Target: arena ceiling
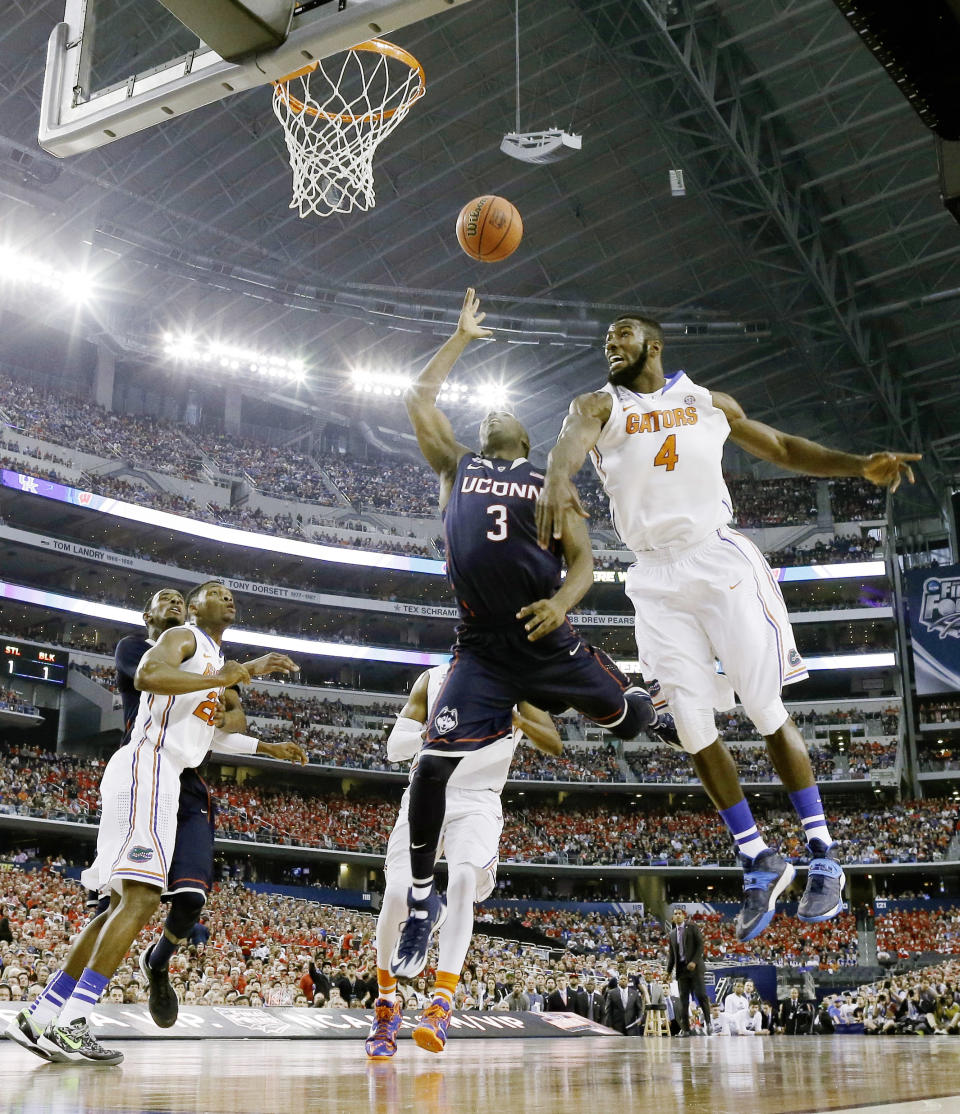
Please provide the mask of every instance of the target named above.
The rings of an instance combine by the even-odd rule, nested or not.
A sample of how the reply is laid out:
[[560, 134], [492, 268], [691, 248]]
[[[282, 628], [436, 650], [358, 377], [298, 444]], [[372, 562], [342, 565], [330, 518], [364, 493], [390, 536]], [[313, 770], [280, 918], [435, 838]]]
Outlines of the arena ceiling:
[[[923, 448], [924, 480], [916, 494], [929, 500], [960, 472], [960, 229], [939, 203], [934, 139], [830, 0], [521, 0], [522, 124], [525, 131], [558, 125], [583, 135], [583, 152], [549, 166], [531, 166], [508, 159], [498, 150], [514, 121], [514, 0], [477, 0], [394, 35], [425, 65], [429, 93], [382, 149], [377, 161], [378, 206], [369, 214], [302, 220], [289, 208], [290, 170], [265, 89], [237, 96], [114, 144], [61, 162], [37, 148], [37, 132], [45, 44], [63, 0], [8, 0], [0, 33], [0, 219], [6, 241], [55, 260], [75, 260], [83, 252], [97, 278], [98, 297], [77, 324], [89, 336], [108, 334], [126, 349], [147, 352], [157, 336], [172, 325], [219, 333], [254, 346], [301, 350], [310, 357], [315, 385], [299, 397], [328, 411], [346, 371], [357, 366], [409, 371], [450, 331], [465, 287], [474, 284], [511, 342], [483, 345], [464, 359], [464, 375], [505, 377], [541, 451], [553, 440], [571, 395], [600, 382], [606, 372], [597, 346], [614, 310], [641, 307], [669, 324], [666, 363], [734, 394], [751, 414], [806, 435], [865, 451], [876, 447]], [[521, 209], [527, 234], [510, 260], [496, 265], [473, 264], [452, 235], [455, 216], [465, 201], [483, 192], [508, 196]], [[125, 22], [99, 29], [116, 56], [147, 56], [163, 41], [163, 9], [140, 0]], [[396, 412], [367, 400], [371, 424], [390, 425]], [[680, 167], [686, 178], [686, 197], [671, 197], [668, 171]], [[56, 306], [34, 306], [35, 320], [56, 322]]]

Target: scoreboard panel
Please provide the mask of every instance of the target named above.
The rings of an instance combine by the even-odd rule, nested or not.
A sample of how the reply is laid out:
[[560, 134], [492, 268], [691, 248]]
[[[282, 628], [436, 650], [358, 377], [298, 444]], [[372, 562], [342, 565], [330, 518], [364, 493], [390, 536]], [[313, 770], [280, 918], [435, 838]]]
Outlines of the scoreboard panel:
[[11, 679], [15, 677], [36, 682], [65, 686], [67, 679], [69, 656], [67, 651], [39, 646], [28, 642], [0, 638], [0, 680]]

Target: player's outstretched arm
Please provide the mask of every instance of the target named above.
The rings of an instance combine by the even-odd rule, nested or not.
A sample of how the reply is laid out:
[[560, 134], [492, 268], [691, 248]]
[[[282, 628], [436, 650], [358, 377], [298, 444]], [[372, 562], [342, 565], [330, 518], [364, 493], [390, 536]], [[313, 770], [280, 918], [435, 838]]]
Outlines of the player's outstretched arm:
[[459, 357], [472, 341], [492, 337], [492, 331], [481, 326], [486, 314], [478, 312], [480, 303], [471, 287], [466, 292], [456, 331], [438, 351], [404, 395], [404, 402], [420, 447], [427, 462], [439, 476], [453, 475], [461, 457], [471, 450], [457, 441], [448, 418], [436, 405], [438, 393]]
[[877, 485], [896, 491], [903, 477], [914, 483], [914, 474], [909, 462], [921, 460], [923, 454], [911, 453], [880, 452], [867, 455], [853, 454], [832, 449], [810, 440], [785, 433], [758, 421], [748, 418], [740, 405], [729, 395], [719, 392], [712, 392], [713, 403], [727, 416], [731, 431], [731, 440], [751, 454], [789, 470], [820, 477], [862, 477]]
[[522, 700], [516, 707], [513, 716], [514, 727], [522, 732], [539, 751], [555, 757], [562, 753], [562, 742], [552, 719], [548, 713]]
[[565, 621], [567, 613], [580, 602], [592, 585], [594, 565], [588, 530], [584, 518], [573, 509], [568, 509], [562, 531], [562, 546], [567, 568], [567, 574], [561, 589], [552, 597], [535, 601], [517, 612], [517, 619], [526, 619], [525, 628], [529, 642], [537, 641], [554, 631]]
[[226, 688], [239, 683], [248, 683], [251, 678], [246, 666], [234, 661], [227, 661], [218, 673], [206, 676], [182, 670], [180, 666], [185, 660], [193, 655], [196, 649], [196, 638], [188, 628], [178, 627], [165, 631], [155, 645], [148, 650], [141, 660], [134, 678], [134, 683], [137, 690], [160, 695], [177, 695], [208, 690], [212, 688]]
[[552, 537], [558, 539], [563, 535], [564, 523], [571, 521], [568, 510], [583, 518], [589, 517], [582, 505], [572, 479], [582, 466], [589, 451], [595, 446], [603, 427], [611, 414], [612, 400], [606, 392], [594, 392], [576, 397], [571, 404], [556, 444], [549, 454], [544, 486], [536, 508], [538, 542], [543, 549], [548, 548]]

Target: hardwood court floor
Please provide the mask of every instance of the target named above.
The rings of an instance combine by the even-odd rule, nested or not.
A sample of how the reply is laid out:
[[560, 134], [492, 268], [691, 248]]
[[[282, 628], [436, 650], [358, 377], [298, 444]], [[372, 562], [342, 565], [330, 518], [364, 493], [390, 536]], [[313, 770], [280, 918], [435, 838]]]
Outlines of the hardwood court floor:
[[167, 1114], [407, 1114], [598, 1114], [619, 1110], [671, 1114], [802, 1114], [825, 1111], [888, 1114], [960, 1114], [960, 1038], [843, 1038], [713, 1038], [708, 1041], [583, 1039], [451, 1040], [445, 1052], [435, 1057], [404, 1041], [394, 1061], [368, 1063], [360, 1041], [123, 1041], [125, 1063], [114, 1068], [45, 1064], [10, 1042], [0, 1040], [0, 1110], [12, 1114], [129, 1112]]

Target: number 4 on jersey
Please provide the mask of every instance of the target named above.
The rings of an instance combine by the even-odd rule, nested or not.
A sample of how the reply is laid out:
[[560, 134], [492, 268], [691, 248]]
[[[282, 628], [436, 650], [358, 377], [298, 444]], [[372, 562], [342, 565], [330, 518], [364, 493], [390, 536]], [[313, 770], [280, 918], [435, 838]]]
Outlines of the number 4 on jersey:
[[675, 468], [678, 462], [678, 455], [676, 449], [676, 435], [672, 434], [667, 437], [654, 458], [654, 466], [664, 466], [668, 472], [672, 472]]

